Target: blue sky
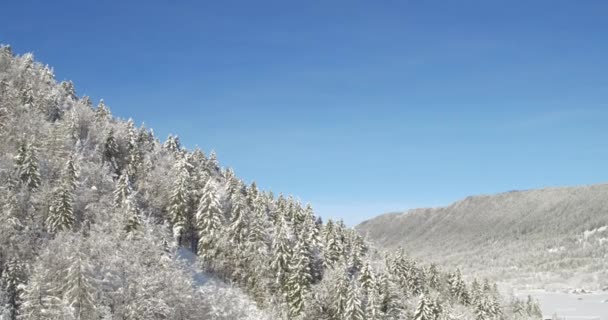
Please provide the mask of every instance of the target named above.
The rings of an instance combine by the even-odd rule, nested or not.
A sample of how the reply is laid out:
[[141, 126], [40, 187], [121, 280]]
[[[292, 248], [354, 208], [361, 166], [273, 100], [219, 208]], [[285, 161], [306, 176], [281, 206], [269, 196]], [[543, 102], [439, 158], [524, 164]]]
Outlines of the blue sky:
[[216, 150], [222, 165], [230, 166], [246, 181], [256, 180], [261, 187], [298, 196], [302, 201], [311, 202], [322, 216], [342, 218], [351, 225], [380, 213], [414, 207], [446, 205], [465, 196], [539, 187], [599, 183], [608, 179], [608, 40], [608, 1], [484, 1], [363, 1], [351, 0], [313, 1], [22, 1], [5, 2], [0, 11], [0, 42], [11, 44], [17, 53], [32, 51], [38, 59], [54, 67], [57, 78], [74, 80], [78, 93], [105, 99], [115, 115], [146, 123], [163, 139], [170, 133], [178, 134], [186, 145]]

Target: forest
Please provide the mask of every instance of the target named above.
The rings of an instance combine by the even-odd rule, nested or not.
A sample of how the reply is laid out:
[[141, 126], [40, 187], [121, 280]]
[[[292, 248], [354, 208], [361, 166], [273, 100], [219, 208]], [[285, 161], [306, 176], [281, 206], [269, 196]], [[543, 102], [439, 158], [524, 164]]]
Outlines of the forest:
[[78, 96], [73, 82], [55, 80], [52, 68], [34, 60], [33, 54], [16, 55], [8, 45], [0, 48], [0, 279], [0, 320], [29, 319], [333, 319], [337, 320], [380, 319], [444, 320], [451, 319], [541, 319], [539, 307], [532, 299], [520, 300], [503, 293], [489, 280], [439, 265], [417, 260], [401, 249], [385, 249], [373, 246], [361, 235], [340, 221], [322, 220], [312, 208], [295, 197], [258, 188], [255, 182], [244, 182], [230, 169], [221, 166], [215, 153], [184, 149], [176, 135], [161, 141], [152, 130], [131, 120], [116, 118], [103, 100], [95, 104], [87, 96]]
[[581, 289], [598, 291], [608, 287], [607, 277], [608, 263], [606, 257], [608, 250], [605, 245], [608, 229], [608, 218], [605, 213], [608, 196], [608, 184], [570, 187], [557, 187], [520, 191], [514, 191], [492, 195], [471, 196], [445, 207], [409, 210], [403, 213], [382, 215], [365, 222], [356, 227], [359, 232], [368, 236], [368, 240], [385, 249], [403, 247], [410, 255], [428, 262], [434, 262], [447, 267], [459, 267], [464, 274], [471, 274], [497, 281], [508, 282], [512, 287], [569, 290]]

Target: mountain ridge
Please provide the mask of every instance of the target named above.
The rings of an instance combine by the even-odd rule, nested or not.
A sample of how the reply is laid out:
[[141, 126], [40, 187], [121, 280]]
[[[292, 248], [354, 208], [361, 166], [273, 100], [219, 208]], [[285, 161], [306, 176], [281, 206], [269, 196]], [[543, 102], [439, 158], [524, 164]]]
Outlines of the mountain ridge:
[[[411, 209], [400, 213], [388, 213], [365, 221], [354, 228], [378, 245], [389, 248], [402, 247], [415, 256], [451, 266], [460, 267], [471, 272], [480, 272], [496, 280], [502, 274], [509, 274], [509, 268], [516, 270], [525, 269], [527, 276], [508, 276], [516, 283], [525, 279], [539, 277], [534, 282], [538, 287], [560, 281], [557, 274], [564, 272], [569, 273], [563, 286], [581, 284], [592, 286], [600, 285], [595, 279], [580, 280], [580, 272], [588, 272], [592, 278], [600, 275], [597, 269], [606, 267], [602, 260], [606, 252], [603, 237], [605, 230], [601, 228], [608, 224], [608, 218], [605, 213], [608, 206], [608, 184], [603, 183], [593, 185], [553, 187], [538, 189], [510, 191], [491, 195], [481, 195], [469, 196], [443, 207]], [[530, 251], [526, 253], [517, 252], [517, 246]], [[584, 235], [594, 230], [602, 230], [592, 233], [590, 239]], [[471, 258], [480, 258], [482, 262], [471, 262]], [[565, 247], [559, 253], [553, 249]]]

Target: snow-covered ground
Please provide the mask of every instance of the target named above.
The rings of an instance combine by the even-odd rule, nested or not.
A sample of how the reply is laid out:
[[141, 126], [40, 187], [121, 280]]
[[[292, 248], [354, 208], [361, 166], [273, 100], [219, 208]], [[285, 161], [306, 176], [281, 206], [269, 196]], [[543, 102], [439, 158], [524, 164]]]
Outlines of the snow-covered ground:
[[560, 319], [575, 320], [608, 320], [608, 293], [604, 292], [599, 293], [579, 294], [560, 292], [550, 292], [542, 290], [527, 290], [516, 292], [516, 296], [524, 298], [530, 295], [535, 299], [539, 300], [543, 314], [545, 319], [550, 319], [555, 313]]
[[257, 308], [254, 302], [250, 300], [248, 296], [239, 289], [231, 286], [218, 279], [211, 274], [203, 272], [200, 270], [196, 255], [188, 249], [182, 248], [177, 250], [176, 258], [186, 272], [192, 275], [193, 284], [204, 296], [211, 309], [210, 314], [213, 319], [232, 319], [255, 320], [260, 320], [271, 319], [268, 315]]

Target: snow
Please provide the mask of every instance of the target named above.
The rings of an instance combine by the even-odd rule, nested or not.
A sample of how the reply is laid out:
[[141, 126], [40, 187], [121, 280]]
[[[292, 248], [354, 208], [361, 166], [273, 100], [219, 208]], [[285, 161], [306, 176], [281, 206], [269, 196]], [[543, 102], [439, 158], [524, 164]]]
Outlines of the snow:
[[548, 252], [551, 253], [557, 253], [565, 250], [565, 247], [563, 246], [559, 247], [557, 247], [548, 249]]
[[191, 250], [184, 248], [179, 248], [176, 253], [176, 258], [182, 265], [184, 269], [187, 273], [191, 274], [195, 286], [198, 287], [204, 286], [206, 284], [214, 277], [210, 274], [202, 271], [198, 265], [197, 261], [197, 257]]
[[539, 299], [544, 318], [550, 318], [556, 313], [558, 317], [570, 320], [608, 320], [608, 293], [602, 292], [597, 292], [585, 294], [580, 294], [560, 292], [550, 292], [543, 290], [527, 290], [515, 292], [517, 297], [526, 298], [529, 294], [535, 299]]
[[187, 273], [192, 275], [193, 283], [208, 301], [211, 308], [211, 314], [214, 319], [230, 319], [259, 320], [270, 319], [271, 317], [259, 310], [254, 302], [250, 300], [248, 296], [239, 289], [231, 286], [216, 278], [213, 274], [205, 272], [200, 269], [197, 257], [193, 252], [185, 248], [179, 248], [176, 253], [176, 259], [182, 266]]
[[591, 230], [584, 231], [583, 236], [585, 240], [597, 233], [602, 233], [608, 230], [608, 226], [602, 226], [602, 227]]

